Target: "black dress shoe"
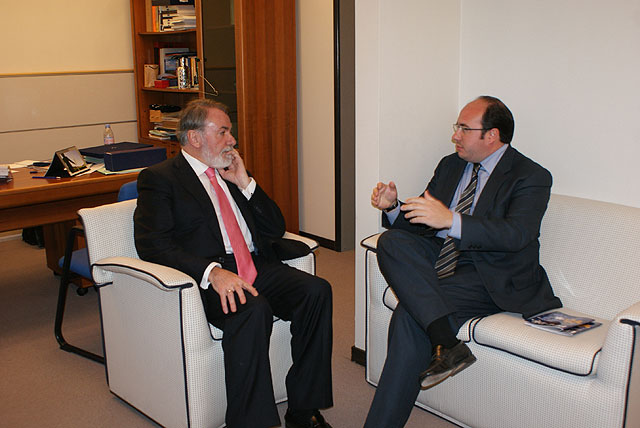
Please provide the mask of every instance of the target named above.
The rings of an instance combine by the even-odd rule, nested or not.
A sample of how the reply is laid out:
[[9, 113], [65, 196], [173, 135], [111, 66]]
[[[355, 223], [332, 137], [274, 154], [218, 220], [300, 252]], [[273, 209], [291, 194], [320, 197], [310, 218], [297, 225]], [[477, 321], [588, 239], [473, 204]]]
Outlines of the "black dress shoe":
[[420, 379], [421, 387], [424, 391], [442, 382], [448, 378], [453, 376], [468, 367], [476, 361], [476, 358], [471, 351], [463, 342], [460, 342], [452, 348], [448, 349], [441, 345], [437, 345], [432, 357], [432, 361], [427, 370], [420, 374]]
[[310, 419], [305, 422], [301, 422], [293, 419], [290, 415], [288, 411], [285, 415], [285, 428], [332, 428], [330, 424], [326, 422], [322, 415], [316, 409]]

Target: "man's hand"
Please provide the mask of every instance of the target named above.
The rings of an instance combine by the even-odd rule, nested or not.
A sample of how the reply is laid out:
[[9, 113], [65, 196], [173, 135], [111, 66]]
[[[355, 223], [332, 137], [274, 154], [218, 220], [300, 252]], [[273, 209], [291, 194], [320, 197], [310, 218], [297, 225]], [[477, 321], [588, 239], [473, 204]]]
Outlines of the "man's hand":
[[391, 181], [387, 184], [378, 181], [377, 185], [373, 189], [371, 197], [371, 202], [372, 206], [381, 210], [387, 209], [396, 203], [397, 199], [397, 189], [395, 183]]
[[241, 189], [245, 189], [250, 183], [250, 179], [245, 168], [243, 160], [237, 150], [233, 149], [224, 155], [232, 158], [231, 164], [227, 168], [221, 169], [217, 169], [222, 178], [233, 183]]
[[402, 211], [406, 212], [405, 217], [412, 223], [420, 223], [438, 229], [448, 229], [452, 226], [453, 220], [453, 213], [441, 202], [430, 195], [428, 191], [425, 191], [422, 197], [415, 197], [407, 199], [401, 207]]
[[219, 267], [214, 267], [209, 274], [209, 281], [213, 289], [219, 294], [222, 308], [224, 313], [228, 315], [229, 311], [236, 312], [237, 306], [235, 296], [236, 292], [240, 304], [246, 303], [245, 290], [254, 296], [258, 296], [258, 291], [251, 285], [247, 283], [234, 273]]

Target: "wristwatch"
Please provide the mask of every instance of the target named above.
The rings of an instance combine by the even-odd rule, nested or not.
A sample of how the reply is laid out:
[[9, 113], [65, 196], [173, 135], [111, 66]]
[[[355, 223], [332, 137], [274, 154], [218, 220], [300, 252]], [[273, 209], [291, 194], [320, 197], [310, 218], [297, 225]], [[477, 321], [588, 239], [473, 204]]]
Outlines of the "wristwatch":
[[398, 200], [396, 199], [393, 204], [389, 207], [383, 210], [387, 213], [390, 212], [395, 209], [398, 205]]

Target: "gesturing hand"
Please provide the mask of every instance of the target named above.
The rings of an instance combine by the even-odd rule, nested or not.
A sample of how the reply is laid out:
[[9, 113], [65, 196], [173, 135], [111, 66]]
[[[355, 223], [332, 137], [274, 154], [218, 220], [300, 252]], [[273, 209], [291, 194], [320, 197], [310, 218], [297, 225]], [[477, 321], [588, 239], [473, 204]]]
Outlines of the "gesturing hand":
[[237, 274], [219, 267], [214, 267], [209, 274], [209, 281], [213, 289], [219, 294], [222, 308], [225, 314], [237, 311], [236, 294], [240, 304], [246, 303], [245, 290], [257, 297], [258, 292], [254, 287], [243, 280]]
[[397, 189], [395, 183], [392, 181], [387, 184], [380, 182], [374, 187], [371, 196], [371, 204], [376, 208], [383, 210], [388, 208], [392, 206], [397, 200]]
[[401, 207], [402, 211], [406, 212], [405, 217], [412, 223], [420, 223], [438, 229], [447, 229], [451, 227], [453, 220], [453, 213], [440, 201], [430, 195], [426, 190], [423, 195], [424, 196], [408, 198]]

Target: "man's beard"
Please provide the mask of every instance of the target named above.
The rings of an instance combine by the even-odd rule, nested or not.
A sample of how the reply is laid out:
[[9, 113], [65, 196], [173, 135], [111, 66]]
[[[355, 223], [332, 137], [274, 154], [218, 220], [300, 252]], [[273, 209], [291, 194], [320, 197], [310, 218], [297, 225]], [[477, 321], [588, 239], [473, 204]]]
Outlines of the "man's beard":
[[220, 152], [217, 156], [213, 156], [208, 146], [204, 144], [201, 152], [204, 159], [204, 163], [213, 168], [218, 169], [222, 169], [227, 167], [231, 165], [233, 158], [230, 156], [225, 156], [233, 150], [232, 148], [227, 148]]

